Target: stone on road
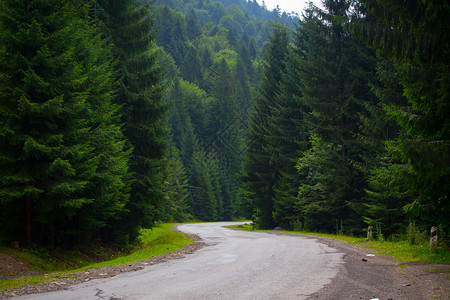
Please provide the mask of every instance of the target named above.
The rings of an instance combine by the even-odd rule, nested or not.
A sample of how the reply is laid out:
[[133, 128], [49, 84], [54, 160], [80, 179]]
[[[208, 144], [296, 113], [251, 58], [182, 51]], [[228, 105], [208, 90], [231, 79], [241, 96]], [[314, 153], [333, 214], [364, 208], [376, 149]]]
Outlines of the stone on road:
[[234, 223], [203, 223], [199, 224], [186, 224], [178, 226], [178, 230], [187, 233], [199, 235], [207, 246], [179, 260], [172, 260], [145, 268], [139, 271], [121, 274], [112, 278], [94, 280], [70, 287], [66, 290], [20, 297], [20, 299], [217, 299], [305, 299], [325, 286], [335, 277], [343, 263], [343, 254], [332, 248], [313, 239], [299, 236], [279, 235], [260, 232], [252, 232], [232, 230], [223, 227]]

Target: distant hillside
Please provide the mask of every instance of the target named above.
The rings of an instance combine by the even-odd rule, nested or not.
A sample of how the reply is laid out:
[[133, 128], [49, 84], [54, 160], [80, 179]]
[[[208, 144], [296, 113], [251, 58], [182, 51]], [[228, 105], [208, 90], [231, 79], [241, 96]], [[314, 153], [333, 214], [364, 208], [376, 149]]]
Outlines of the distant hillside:
[[[157, 34], [157, 41], [166, 74], [166, 90], [163, 97], [171, 108], [167, 116], [168, 123], [172, 137], [171, 159], [173, 168], [169, 176], [174, 176], [171, 181], [184, 183], [168, 188], [174, 193], [168, 198], [176, 200], [167, 202], [163, 209], [168, 216], [191, 214], [197, 219], [207, 221], [228, 220], [240, 215], [236, 204], [238, 199], [239, 183], [238, 177], [251, 104], [253, 99], [257, 93], [263, 61], [265, 43], [274, 30], [273, 23], [282, 23], [292, 28], [297, 21], [296, 17], [275, 10], [270, 12], [255, 1], [233, 0], [216, 1], [208, 0], [157, 0], [153, 3], [154, 27]], [[181, 220], [186, 218], [176, 217]]]
[[[153, 7], [163, 6], [167, 6], [185, 16], [185, 17], [195, 15], [199, 25], [201, 27], [210, 22], [220, 26], [228, 30], [239, 37], [244, 34], [253, 40], [257, 48], [262, 48], [268, 36], [271, 32], [273, 22], [282, 23], [291, 28], [294, 29], [298, 21], [298, 15], [274, 9], [270, 11], [258, 4], [257, 0], [223, 0], [219, 1], [211, 0], [157, 0], [153, 2]], [[166, 24], [170, 27], [177, 26], [174, 24]], [[187, 28], [188, 32], [191, 29]]]

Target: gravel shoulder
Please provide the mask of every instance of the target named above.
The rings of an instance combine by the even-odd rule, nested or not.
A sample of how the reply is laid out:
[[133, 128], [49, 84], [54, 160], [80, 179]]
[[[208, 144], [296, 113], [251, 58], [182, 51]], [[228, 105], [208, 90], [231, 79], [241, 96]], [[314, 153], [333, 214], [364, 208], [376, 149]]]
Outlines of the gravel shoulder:
[[[310, 295], [308, 299], [381, 299], [450, 299], [450, 265], [434, 265], [419, 263], [398, 263], [393, 258], [380, 256], [372, 256], [372, 250], [332, 239], [307, 236], [302, 235], [302, 237], [316, 239], [321, 243], [333, 248], [344, 254], [344, 263], [340, 268], [337, 276], [317, 293]], [[147, 260], [116, 267], [106, 267], [98, 269], [94, 269], [73, 273], [58, 274], [58, 279], [51, 282], [34, 285], [29, 285], [17, 288], [0, 291], [0, 299], [5, 299], [13, 296], [54, 291], [65, 289], [70, 286], [99, 278], [113, 277], [121, 273], [140, 270], [148, 266], [174, 259], [179, 259], [205, 246], [198, 236], [191, 236], [195, 241], [189, 245], [175, 252]], [[14, 263], [25, 272], [26, 268], [18, 261], [10, 260], [6, 257], [0, 258], [8, 264]], [[291, 235], [287, 233], [273, 232], [273, 234]]]
[[[312, 295], [307, 299], [325, 299], [329, 300], [346, 299], [384, 299], [388, 300], [403, 299], [426, 300], [431, 299], [450, 300], [450, 265], [438, 264], [430, 264], [414, 262], [408, 262], [400, 263], [395, 261], [392, 257], [380, 256], [372, 256], [373, 252], [371, 249], [353, 245], [340, 241], [328, 238], [314, 237], [308, 237], [316, 239], [330, 247], [337, 249], [344, 254], [344, 263], [337, 276], [332, 283], [326, 286], [317, 293]], [[309, 236], [302, 235], [304, 238]]]

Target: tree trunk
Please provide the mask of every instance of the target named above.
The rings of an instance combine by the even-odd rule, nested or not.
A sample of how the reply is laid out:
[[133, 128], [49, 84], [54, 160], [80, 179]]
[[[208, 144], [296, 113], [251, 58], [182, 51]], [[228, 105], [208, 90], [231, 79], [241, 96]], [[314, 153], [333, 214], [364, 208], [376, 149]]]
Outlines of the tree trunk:
[[24, 219], [25, 225], [25, 244], [28, 246], [30, 246], [32, 242], [31, 222], [31, 202], [29, 198], [26, 198], [25, 203], [25, 221]]
[[54, 222], [52, 218], [49, 221], [48, 226], [49, 230], [48, 235], [48, 242], [50, 247], [53, 248], [54, 248], [55, 244], [55, 240], [54, 231], [55, 233], [54, 226]]

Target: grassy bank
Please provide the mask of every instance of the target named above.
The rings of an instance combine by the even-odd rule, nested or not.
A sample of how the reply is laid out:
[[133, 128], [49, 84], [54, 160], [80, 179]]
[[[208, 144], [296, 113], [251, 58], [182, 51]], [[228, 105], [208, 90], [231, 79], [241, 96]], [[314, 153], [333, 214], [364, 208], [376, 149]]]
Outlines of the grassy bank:
[[27, 263], [32, 271], [46, 273], [42, 275], [33, 275], [23, 276], [17, 279], [0, 279], [0, 290], [21, 286], [28, 284], [34, 284], [53, 281], [59, 278], [63, 272], [65, 274], [93, 268], [99, 268], [107, 266], [116, 266], [143, 260], [173, 252], [188, 245], [191, 241], [186, 235], [172, 229], [174, 224], [162, 224], [150, 229], [142, 229], [136, 245], [126, 252], [121, 249], [106, 249], [102, 247], [98, 247], [91, 249], [89, 255], [85, 252], [77, 250], [78, 251], [53, 252], [41, 250], [33, 250], [21, 249], [15, 250], [3, 247], [0, 247], [0, 252], [12, 255]]
[[[423, 262], [434, 264], [450, 264], [450, 249], [438, 248], [437, 252], [431, 254], [429, 244], [425, 241], [416, 245], [411, 245], [405, 241], [390, 242], [386, 241], [367, 240], [366, 238], [354, 237], [342, 235], [317, 233], [311, 232], [283, 231], [278, 231], [281, 232], [330, 238], [340, 240], [351, 244], [374, 249], [375, 254], [394, 257], [397, 261], [402, 262], [412, 261]], [[237, 225], [228, 227], [251, 231], [252, 229], [251, 225], [243, 225], [241, 226]]]

